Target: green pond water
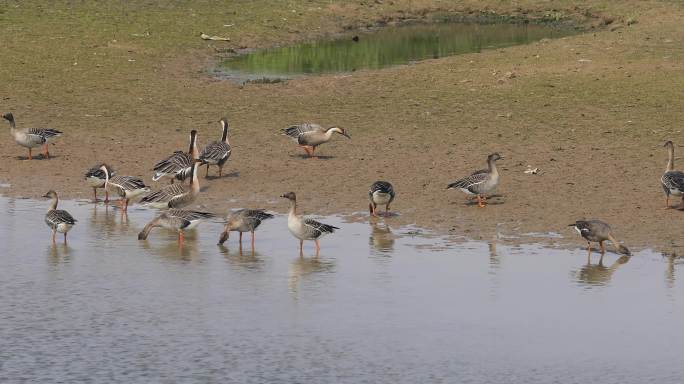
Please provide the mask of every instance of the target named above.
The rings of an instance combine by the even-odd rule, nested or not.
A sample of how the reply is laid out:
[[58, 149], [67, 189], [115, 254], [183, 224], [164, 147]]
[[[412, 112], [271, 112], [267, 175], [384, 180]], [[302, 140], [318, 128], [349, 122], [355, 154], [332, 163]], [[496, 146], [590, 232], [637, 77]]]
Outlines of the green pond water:
[[458, 54], [478, 52], [484, 49], [499, 48], [528, 43], [545, 38], [555, 38], [569, 35], [571, 31], [539, 25], [521, 24], [482, 24], [440, 23], [387, 27], [371, 33], [361, 33], [334, 40], [323, 40], [303, 43], [296, 45], [258, 51], [233, 57], [224, 61], [220, 68], [230, 77], [241, 77], [249, 79], [278, 77], [285, 78], [299, 75], [347, 72], [363, 69], [377, 69], [421, 60], [438, 58]]

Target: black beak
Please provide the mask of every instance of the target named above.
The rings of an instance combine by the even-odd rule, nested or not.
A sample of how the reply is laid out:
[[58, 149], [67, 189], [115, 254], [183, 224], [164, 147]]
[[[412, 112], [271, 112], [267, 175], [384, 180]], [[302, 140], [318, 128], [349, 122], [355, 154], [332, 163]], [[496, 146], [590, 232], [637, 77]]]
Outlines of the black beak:
[[341, 134], [349, 139], [351, 139], [351, 138], [347, 133], [343, 133]]

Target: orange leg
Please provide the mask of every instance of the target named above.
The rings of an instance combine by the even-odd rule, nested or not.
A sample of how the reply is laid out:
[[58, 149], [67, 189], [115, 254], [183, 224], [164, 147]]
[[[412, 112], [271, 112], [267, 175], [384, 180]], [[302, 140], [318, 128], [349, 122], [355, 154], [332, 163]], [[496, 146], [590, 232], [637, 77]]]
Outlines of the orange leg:
[[94, 194], [94, 202], [97, 202], [97, 188], [93, 188]]
[[28, 150], [28, 159], [31, 160], [32, 160], [32, 150], [30, 147]]
[[105, 198], [104, 202], [106, 205], [109, 201], [108, 191], [105, 188]]
[[589, 241], [587, 244], [588, 258], [588, 259], [590, 263], [591, 249], [591, 244]]
[[483, 197], [479, 195], [477, 195], [478, 205], [480, 208], [484, 208], [486, 204], [486, 199]]
[[208, 176], [209, 164], [207, 164], [206, 167], [205, 178], [209, 177]]
[[306, 146], [302, 146], [302, 147], [309, 157], [313, 156], [312, 155], [312, 152], [310, 151], [310, 147]]
[[315, 156], [315, 151], [316, 147], [311, 147], [311, 158], [315, 159], [319, 159], [317, 158], [319, 157]]
[[253, 229], [251, 232], [251, 241], [252, 251], [254, 251], [255, 247], [255, 237]]
[[601, 253], [602, 255], [605, 254], [605, 246], [603, 241], [599, 242], [601, 250]]
[[56, 232], [54, 229], [52, 232], [52, 239], [53, 245], [56, 241], [55, 236], [56, 236]]
[[664, 208], [662, 209], [670, 209], [669, 195], [666, 195], [666, 204]]
[[48, 144], [46, 143], [44, 146], [44, 154], [47, 159], [51, 158], [50, 157], [48, 148]]
[[682, 199], [680, 203], [680, 205], [678, 209], [682, 210], [683, 208], [684, 210], [684, 196], [683, 194]]
[[317, 252], [320, 251], [320, 247], [319, 240], [317, 239], [315, 240], [316, 250]]
[[304, 255], [303, 254], [303, 240], [300, 240], [300, 256]]
[[219, 173], [219, 178], [222, 177], [222, 166], [219, 166], [219, 170], [218, 175]]
[[179, 245], [182, 245], [184, 243], [185, 237], [183, 232], [181, 231], [179, 231], [179, 235], [178, 239]]

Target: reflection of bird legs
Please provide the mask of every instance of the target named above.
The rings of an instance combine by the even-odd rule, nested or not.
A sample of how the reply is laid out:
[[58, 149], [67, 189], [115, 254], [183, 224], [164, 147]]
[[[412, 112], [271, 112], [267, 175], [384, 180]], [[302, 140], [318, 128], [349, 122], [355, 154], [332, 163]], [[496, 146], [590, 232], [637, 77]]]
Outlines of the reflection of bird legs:
[[56, 241], [55, 238], [56, 234], [56, 230], [53, 229], [52, 234], [52, 239], [53, 245]]
[[64, 236], [64, 243], [66, 246], [67, 242], [67, 234], [65, 231]]
[[320, 247], [319, 240], [317, 239], [315, 240], [316, 250], [316, 257], [318, 257], [320, 252]]
[[303, 257], [303, 240], [300, 240], [300, 257]]

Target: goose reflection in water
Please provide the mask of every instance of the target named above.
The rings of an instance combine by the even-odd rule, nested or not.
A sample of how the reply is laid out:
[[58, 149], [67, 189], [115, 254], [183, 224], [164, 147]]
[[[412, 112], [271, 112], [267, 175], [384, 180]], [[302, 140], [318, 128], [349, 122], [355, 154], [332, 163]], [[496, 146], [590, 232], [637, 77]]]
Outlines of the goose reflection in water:
[[665, 277], [666, 283], [668, 288], [673, 288], [675, 284], [676, 277], [676, 273], [677, 265], [684, 263], [684, 256], [680, 255], [673, 251], [672, 253], [663, 253], [663, 255], [667, 260], [667, 267]]
[[255, 252], [254, 250], [243, 252], [243, 248], [239, 247], [237, 251], [230, 251], [229, 248], [221, 244], [222, 245], [217, 245], [219, 251], [227, 262], [233, 265], [241, 267], [250, 270], [260, 270], [264, 267], [264, 262], [261, 258], [259, 253]]
[[394, 249], [395, 238], [391, 230], [390, 226], [383, 221], [370, 220], [371, 232], [369, 239], [369, 244], [374, 254], [382, 254], [387, 255], [391, 253]]
[[598, 286], [607, 285], [611, 280], [613, 275], [618, 268], [629, 262], [630, 256], [624, 255], [620, 257], [610, 265], [606, 267], [603, 263], [603, 256], [597, 264], [592, 264], [589, 260], [577, 273], [577, 281], [581, 284], [589, 286]]
[[306, 278], [321, 273], [332, 273], [335, 269], [335, 261], [322, 260], [321, 258], [307, 258], [297, 257], [290, 265], [288, 272], [288, 285], [291, 293], [297, 294], [300, 283]]
[[165, 237], [168, 236], [174, 240], [156, 239], [152, 240], [148, 239], [144, 240], [139, 240], [138, 242], [142, 248], [149, 252], [169, 260], [178, 260], [187, 262], [197, 260], [199, 255], [199, 241], [197, 241], [198, 234], [193, 230], [187, 231], [186, 238], [190, 241], [186, 241], [181, 244], [175, 241], [176, 237], [175, 232], [168, 230], [160, 230], [158, 233]]
[[63, 263], [68, 263], [70, 259], [71, 253], [71, 247], [67, 244], [62, 243], [58, 244], [51, 244], [47, 249], [47, 253], [49, 257], [49, 262], [53, 265], [57, 265]]

